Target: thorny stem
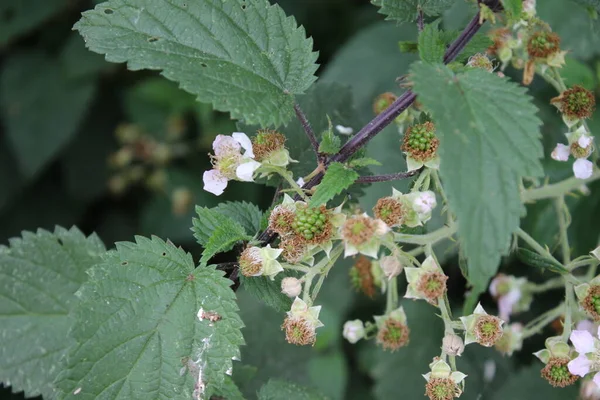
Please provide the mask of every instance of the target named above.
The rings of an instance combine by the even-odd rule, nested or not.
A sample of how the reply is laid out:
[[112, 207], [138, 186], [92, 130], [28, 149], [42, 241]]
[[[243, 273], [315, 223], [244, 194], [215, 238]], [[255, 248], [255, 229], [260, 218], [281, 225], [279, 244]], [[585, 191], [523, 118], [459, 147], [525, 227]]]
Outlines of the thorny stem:
[[403, 173], [387, 174], [381, 175], [363, 176], [358, 178], [355, 183], [367, 183], [382, 182], [400, 180], [409, 178], [414, 176], [421, 170], [414, 170], [409, 172]]
[[319, 152], [319, 144], [317, 140], [316, 136], [306, 116], [298, 103], [294, 103], [294, 108], [296, 115], [302, 126], [305, 132], [307, 137], [309, 140], [317, 158], [317, 162], [320, 163], [323, 161], [322, 156]]

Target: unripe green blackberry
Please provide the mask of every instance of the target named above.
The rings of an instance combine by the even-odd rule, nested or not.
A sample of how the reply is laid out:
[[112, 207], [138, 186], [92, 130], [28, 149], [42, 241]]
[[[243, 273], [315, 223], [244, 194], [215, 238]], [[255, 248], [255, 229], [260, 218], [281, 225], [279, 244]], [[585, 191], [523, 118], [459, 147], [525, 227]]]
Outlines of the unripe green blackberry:
[[384, 111], [397, 99], [396, 95], [390, 92], [386, 92], [378, 96], [375, 100], [373, 104], [373, 110], [376, 115], [380, 114]]
[[541, 376], [549, 382], [553, 387], [565, 387], [573, 384], [578, 380], [578, 376], [570, 373], [568, 368], [569, 358], [552, 357], [541, 371]]
[[560, 37], [556, 33], [550, 32], [542, 32], [535, 32], [530, 38], [527, 45], [527, 49], [528, 53], [531, 58], [545, 58], [559, 51], [560, 51]]
[[296, 211], [294, 219], [291, 224], [292, 228], [298, 236], [302, 237], [305, 241], [320, 241], [325, 233], [326, 235], [330, 230], [329, 217], [327, 211], [324, 206], [317, 208], [310, 208], [307, 206], [299, 207]]
[[595, 108], [595, 97], [592, 92], [578, 85], [574, 85], [571, 89], [566, 90], [559, 96], [552, 99], [551, 103], [557, 107], [566, 117], [583, 119], [591, 117]]
[[413, 125], [406, 130], [403, 141], [402, 150], [410, 155], [414, 159], [420, 161], [426, 161], [432, 159], [436, 154], [437, 149], [439, 145], [439, 141], [435, 135], [435, 125], [431, 122], [424, 122], [426, 123]]

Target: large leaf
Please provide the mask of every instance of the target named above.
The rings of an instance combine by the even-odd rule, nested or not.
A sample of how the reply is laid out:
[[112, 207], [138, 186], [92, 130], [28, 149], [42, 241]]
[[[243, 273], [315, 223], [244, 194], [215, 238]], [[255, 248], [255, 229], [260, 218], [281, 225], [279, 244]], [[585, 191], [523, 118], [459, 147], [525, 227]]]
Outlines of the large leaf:
[[95, 89], [94, 81], [85, 79], [74, 80], [65, 73], [64, 64], [40, 53], [32, 52], [20, 54], [8, 59], [0, 78], [0, 104], [9, 142], [12, 146], [22, 172], [28, 176], [32, 176], [42, 169], [73, 137], [93, 96]]
[[235, 297], [222, 273], [211, 267], [195, 268], [191, 255], [178, 248], [155, 237], [151, 239], [136, 236], [136, 243], [122, 242], [116, 244], [116, 250], [109, 252], [102, 262], [90, 270], [90, 279], [79, 291], [80, 302], [74, 313], [75, 324], [71, 334], [78, 344], [68, 355], [65, 370], [58, 376], [57, 383], [62, 398], [85, 399], [188, 399], [205, 384], [210, 388], [223, 384], [226, 372], [232, 367], [232, 359], [240, 357], [239, 346], [244, 343], [240, 331], [243, 325], [238, 315]]
[[242, 201], [243, 202], [225, 202], [221, 203], [216, 207], [214, 209], [215, 211], [230, 217], [239, 223], [245, 230], [248, 235], [255, 235], [260, 229], [260, 224], [262, 216], [262, 213], [258, 207], [254, 204]]
[[233, 117], [245, 119], [249, 123], [282, 125], [293, 115], [293, 95], [303, 93], [314, 81], [316, 54], [312, 52], [312, 40], [306, 38], [304, 29], [298, 27], [294, 19], [286, 16], [279, 6], [271, 6], [267, 0], [200, 0], [196, 1], [138, 0], [110, 0], [85, 13], [75, 27], [82, 34], [91, 50], [106, 55], [107, 60], [114, 62], [128, 62], [128, 67], [133, 70], [148, 69], [161, 70], [164, 76], [179, 83], [182, 88], [197, 96], [200, 101], [213, 103], [216, 109], [230, 112]]
[[429, 16], [435, 16], [439, 15], [451, 6], [454, 2], [454, 0], [370, 0], [375, 5], [382, 8], [378, 11], [382, 14], [386, 15], [386, 19], [396, 20], [402, 22], [409, 22], [417, 19], [418, 13], [420, 11]]
[[442, 65], [417, 64], [413, 69], [415, 88], [420, 100], [431, 112], [437, 125], [441, 143], [439, 151], [442, 161], [440, 171], [452, 210], [457, 216], [459, 223], [459, 235], [469, 263], [469, 281], [481, 289], [496, 272], [500, 258], [508, 249], [511, 234], [517, 229], [522, 209], [520, 201], [519, 184], [521, 176], [540, 176], [543, 172], [539, 159], [543, 153], [539, 132], [540, 121], [536, 116], [536, 110], [525, 90], [507, 80], [481, 70], [471, 70], [461, 75], [456, 75], [448, 68]]
[[42, 230], [35, 233], [23, 232], [23, 237], [11, 239], [9, 248], [0, 246], [0, 357], [0, 381], [12, 386], [14, 391], [24, 391], [27, 397], [41, 394], [47, 399], [55, 398], [52, 383], [60, 370], [59, 361], [74, 342], [66, 337], [72, 323], [68, 315], [78, 299], [73, 295], [87, 277], [85, 271], [99, 261], [106, 248], [94, 234], [87, 238], [76, 228], [69, 230], [57, 227], [54, 233]]

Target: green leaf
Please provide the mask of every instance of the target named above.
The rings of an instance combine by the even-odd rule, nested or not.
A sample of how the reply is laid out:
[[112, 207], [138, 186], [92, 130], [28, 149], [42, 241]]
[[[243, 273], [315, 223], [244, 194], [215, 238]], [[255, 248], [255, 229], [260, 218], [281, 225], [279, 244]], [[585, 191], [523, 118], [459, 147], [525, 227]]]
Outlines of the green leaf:
[[400, 52], [405, 53], [418, 53], [418, 43], [413, 41], [400, 41], [399, 40], [398, 45]]
[[338, 152], [341, 147], [341, 139], [337, 136], [335, 134], [331, 128], [330, 124], [330, 128], [323, 132], [322, 138], [319, 147], [319, 152], [326, 154], [334, 154]]
[[565, 57], [566, 64], [560, 69], [561, 76], [564, 80], [567, 86], [580, 85], [592, 91], [596, 88], [596, 79], [593, 70], [587, 65], [571, 57]]
[[391, 20], [395, 20], [401, 22], [408, 22], [416, 20], [418, 15], [418, 11], [420, 10], [425, 14], [429, 16], [435, 16], [439, 15], [449, 8], [454, 2], [454, 0], [371, 0], [371, 3], [379, 7], [380, 7], [379, 13], [386, 15], [386, 19]]
[[65, 361], [66, 367], [56, 380], [61, 399], [99, 398], [128, 399], [155, 398], [190, 399], [196, 389], [206, 384], [209, 390], [220, 387], [224, 382], [226, 373], [232, 366], [232, 359], [240, 357], [239, 346], [244, 343], [240, 330], [243, 324], [238, 315], [234, 292], [230, 288], [231, 281], [223, 277], [223, 273], [211, 267], [197, 269], [190, 254], [156, 237], [149, 239], [137, 236], [136, 243], [122, 242], [116, 244], [116, 250], [107, 253], [103, 261], [89, 271], [90, 279], [79, 291], [80, 302], [72, 315], [75, 321], [71, 336], [78, 342]]
[[[192, 220], [193, 225], [192, 230], [195, 237], [200, 245], [204, 246], [205, 248], [213, 235], [213, 232], [223, 225], [231, 225], [236, 223], [233, 219], [221, 213], [215, 211], [215, 210], [204, 207], [196, 206], [196, 212], [198, 216]], [[242, 226], [238, 224], [240, 226], [235, 229], [244, 231]]]
[[0, 4], [0, 49], [11, 41], [35, 28], [40, 24], [57, 13], [63, 8], [68, 5], [68, 0], [20, 0], [18, 1], [5, 1]]
[[252, 236], [246, 234], [243, 227], [238, 223], [229, 218], [228, 222], [218, 227], [213, 231], [209, 240], [206, 245], [200, 261], [203, 266], [207, 265], [208, 262], [214, 255], [231, 250], [238, 242], [252, 239]]
[[317, 54], [312, 51], [312, 40], [306, 38], [304, 29], [298, 26], [293, 18], [287, 17], [279, 6], [271, 6], [267, 0], [202, 0], [190, 2], [172, 2], [165, 0], [110, 0], [83, 14], [83, 18], [75, 25], [92, 51], [104, 54], [109, 62], [126, 62], [131, 70], [147, 69], [160, 70], [164, 76], [179, 83], [183, 89], [197, 96], [199, 101], [212, 103], [217, 110], [230, 112], [232, 117], [263, 125], [280, 125], [288, 121], [293, 114], [294, 95], [303, 93], [315, 80]]
[[326, 397], [315, 391], [290, 382], [272, 379], [266, 384], [262, 386], [258, 394], [258, 400], [278, 400], [282, 399], [295, 400], [325, 400]]
[[12, 386], [14, 391], [24, 391], [27, 398], [41, 394], [47, 399], [56, 398], [52, 384], [60, 369], [60, 360], [75, 342], [66, 337], [73, 323], [67, 316], [77, 302], [74, 293], [86, 279], [86, 270], [99, 261], [106, 248], [95, 234], [87, 238], [76, 228], [68, 230], [57, 227], [53, 233], [41, 229], [34, 233], [24, 231], [21, 238], [11, 238], [9, 247], [0, 246], [0, 315], [0, 381]]
[[[454, 61], [460, 62], [464, 62], [468, 60], [472, 55], [479, 53], [485, 53], [488, 47], [489, 47], [494, 43], [486, 34], [479, 32], [470, 40], [464, 48], [457, 56]], [[459, 37], [460, 33], [459, 31], [441, 31], [440, 34], [443, 40], [446, 45], [450, 45], [453, 41]]]
[[439, 24], [441, 20], [438, 20], [433, 23], [425, 25], [424, 28], [420, 33], [418, 39], [418, 49], [421, 60], [425, 62], [435, 63], [442, 62], [446, 47], [439, 30]]
[[517, 257], [524, 263], [530, 266], [542, 269], [547, 269], [553, 272], [560, 274], [566, 274], [570, 272], [558, 262], [554, 259], [549, 257], [545, 257], [537, 253], [527, 249], [523, 248], [517, 248]]
[[591, 19], [596, 20], [598, 20], [598, 15], [600, 12], [600, 0], [573, 0], [577, 3], [584, 7], [589, 14]]
[[94, 80], [73, 80], [65, 73], [64, 66], [59, 61], [37, 52], [19, 54], [8, 59], [0, 77], [0, 104], [9, 142], [12, 146], [22, 172], [29, 177], [33, 176], [52, 160], [57, 154], [73, 137], [95, 92]]
[[539, 138], [539, 121], [530, 97], [525, 94], [526, 89], [488, 72], [481, 70], [471, 70], [457, 76], [445, 66], [437, 65], [417, 64], [412, 69], [415, 90], [422, 102], [431, 112], [440, 134], [441, 175], [451, 208], [459, 220], [459, 236], [469, 264], [469, 281], [481, 289], [496, 272], [501, 256], [508, 251], [511, 235], [519, 225], [522, 208], [520, 200], [519, 183], [522, 176], [540, 176], [543, 172], [539, 159], [544, 154]]
[[363, 158], [359, 158], [352, 160], [348, 163], [351, 168], [359, 168], [368, 166], [372, 165], [379, 166], [383, 165], [380, 162], [372, 158], [368, 157], [361, 157]]
[[338, 194], [352, 185], [359, 176], [357, 172], [347, 167], [340, 163], [334, 162], [329, 165], [321, 183], [318, 186], [310, 201], [310, 206], [312, 207], [321, 205], [326, 203]]
[[522, 12], [522, 1], [524, 0], [502, 0], [502, 4], [506, 12], [507, 12], [515, 18], [519, 18]]
[[272, 280], [263, 276], [252, 277], [248, 278], [240, 274], [240, 281], [245, 290], [253, 296], [270, 307], [282, 313], [289, 311], [291, 307], [292, 301], [290, 298], [281, 292], [281, 282], [284, 277], [283, 274], [279, 274]]
[[224, 382], [222, 386], [215, 390], [214, 396], [210, 397], [213, 399], [216, 398], [220, 398], [228, 400], [244, 400], [244, 397], [237, 386], [233, 380], [230, 376], [225, 376]]
[[258, 207], [254, 204], [242, 201], [243, 202], [225, 202], [221, 203], [216, 207], [213, 210], [222, 214], [228, 216], [238, 222], [244, 229], [247, 234], [253, 236], [260, 230], [260, 224], [262, 216], [262, 213]]

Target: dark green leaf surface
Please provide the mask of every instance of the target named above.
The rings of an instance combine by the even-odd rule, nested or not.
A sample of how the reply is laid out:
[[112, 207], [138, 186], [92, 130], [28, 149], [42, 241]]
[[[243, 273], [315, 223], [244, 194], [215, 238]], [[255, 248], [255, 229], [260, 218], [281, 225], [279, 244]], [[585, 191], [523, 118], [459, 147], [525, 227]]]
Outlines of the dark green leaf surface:
[[329, 165], [321, 183], [320, 183], [310, 201], [310, 206], [318, 206], [326, 203], [344, 190], [350, 187], [356, 180], [359, 176], [357, 172], [347, 167], [340, 163], [335, 162]]
[[415, 89], [424, 105], [431, 111], [440, 135], [441, 174], [452, 210], [459, 220], [459, 234], [469, 265], [469, 279], [476, 287], [483, 287], [496, 272], [501, 255], [507, 252], [511, 235], [518, 227], [522, 209], [520, 202], [519, 181], [522, 176], [538, 176], [543, 173], [539, 159], [542, 155], [539, 131], [540, 122], [536, 115], [536, 109], [523, 89], [507, 80], [481, 70], [472, 70], [460, 75], [454, 75], [446, 66], [419, 64], [413, 67]]
[[238, 315], [234, 292], [229, 287], [231, 282], [212, 267], [196, 268], [190, 254], [155, 237], [149, 239], [137, 236], [136, 243], [124, 242], [117, 243], [116, 250], [109, 252], [102, 262], [89, 271], [90, 279], [79, 291], [80, 302], [73, 315], [75, 323], [71, 336], [77, 341], [77, 345], [69, 354], [65, 362], [65, 368], [56, 381], [62, 399], [191, 399], [195, 390], [197, 396], [201, 394], [203, 385], [214, 388], [220, 387], [232, 365], [232, 358], [240, 359], [239, 346], [244, 343], [240, 330], [243, 325]]
[[258, 394], [258, 400], [278, 400], [282, 399], [293, 400], [324, 400], [327, 398], [316, 391], [308, 389], [294, 383], [277, 380], [271, 380], [261, 388]]
[[14, 391], [24, 391], [28, 397], [42, 394], [46, 400], [56, 398], [52, 384], [61, 367], [59, 362], [75, 341], [66, 337], [73, 323], [68, 315], [77, 302], [74, 293], [86, 279], [86, 270], [99, 261], [106, 248], [95, 235], [86, 238], [76, 227], [69, 230], [57, 227], [53, 233], [39, 229], [36, 233], [24, 232], [22, 238], [12, 238], [8, 247], [0, 246], [0, 351], [0, 381], [12, 386]]
[[395, 20], [401, 22], [409, 22], [417, 19], [418, 11], [420, 10], [425, 14], [429, 16], [435, 16], [439, 15], [451, 6], [454, 2], [454, 0], [371, 0], [372, 4], [380, 7], [379, 13], [386, 15], [386, 19]]
[[85, 13], [75, 27], [83, 36], [90, 50], [103, 54], [112, 62], [126, 62], [131, 70], [147, 69], [160, 70], [164, 76], [179, 83], [183, 89], [198, 96], [198, 100], [212, 103], [216, 109], [230, 112], [232, 117], [263, 125], [280, 125], [288, 121], [293, 113], [293, 95], [304, 93], [314, 81], [316, 54], [312, 50], [312, 40], [307, 39], [303, 28], [299, 28], [293, 18], [287, 17], [279, 6], [271, 6], [267, 0], [201, 0], [197, 1], [137, 0], [110, 0]]

